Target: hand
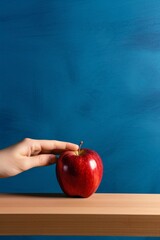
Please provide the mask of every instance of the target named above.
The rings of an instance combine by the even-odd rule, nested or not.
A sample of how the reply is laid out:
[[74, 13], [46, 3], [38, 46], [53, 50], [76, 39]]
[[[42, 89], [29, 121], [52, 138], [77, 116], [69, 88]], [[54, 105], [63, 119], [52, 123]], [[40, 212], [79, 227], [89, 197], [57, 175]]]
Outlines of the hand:
[[38, 140], [27, 138], [26, 138], [20, 142], [1, 150], [0, 151], [0, 178], [11, 177], [9, 176], [14, 176], [22, 172], [32, 168], [35, 167], [43, 166], [47, 166], [56, 162], [56, 155], [59, 155], [62, 151], [67, 150], [78, 150], [79, 146], [75, 144], [67, 142], [58, 141], [52, 140]]

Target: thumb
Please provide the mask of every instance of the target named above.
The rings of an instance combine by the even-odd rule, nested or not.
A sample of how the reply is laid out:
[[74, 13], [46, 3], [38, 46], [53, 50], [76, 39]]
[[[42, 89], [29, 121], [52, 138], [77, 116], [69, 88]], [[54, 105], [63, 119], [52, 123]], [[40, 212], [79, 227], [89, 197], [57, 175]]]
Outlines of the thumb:
[[33, 167], [46, 166], [50, 165], [54, 163], [56, 163], [56, 156], [52, 154], [41, 154], [39, 155], [30, 157], [30, 160], [31, 168]]

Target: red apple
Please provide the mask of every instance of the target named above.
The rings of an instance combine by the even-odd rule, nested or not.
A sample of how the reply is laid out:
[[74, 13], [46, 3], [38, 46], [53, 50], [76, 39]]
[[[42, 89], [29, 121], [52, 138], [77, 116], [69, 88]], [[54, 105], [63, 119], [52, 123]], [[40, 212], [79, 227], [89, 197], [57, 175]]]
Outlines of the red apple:
[[[74, 197], [79, 196], [77, 197], [82, 197], [86, 198], [93, 194], [97, 189], [99, 186], [102, 179], [103, 171], [103, 164], [101, 159], [97, 152], [94, 151], [86, 148], [82, 149], [78, 148], [80, 149], [77, 151], [66, 151], [61, 154], [57, 162], [56, 167], [56, 171], [57, 179], [63, 192], [69, 196]], [[81, 141], [80, 148], [82, 144], [82, 142]]]

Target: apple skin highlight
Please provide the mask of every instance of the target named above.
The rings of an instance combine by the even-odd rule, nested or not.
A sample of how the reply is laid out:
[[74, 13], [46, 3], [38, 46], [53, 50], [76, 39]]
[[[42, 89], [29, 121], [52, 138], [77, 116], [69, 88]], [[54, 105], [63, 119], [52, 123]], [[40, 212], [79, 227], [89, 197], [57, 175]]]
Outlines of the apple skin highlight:
[[65, 194], [71, 197], [81, 197], [86, 198], [92, 195], [98, 188], [102, 179], [103, 173], [103, 164], [101, 158], [98, 153], [92, 150], [86, 148], [75, 151], [66, 151], [61, 154], [57, 162], [56, 167], [56, 173], [57, 179], [62, 190]]

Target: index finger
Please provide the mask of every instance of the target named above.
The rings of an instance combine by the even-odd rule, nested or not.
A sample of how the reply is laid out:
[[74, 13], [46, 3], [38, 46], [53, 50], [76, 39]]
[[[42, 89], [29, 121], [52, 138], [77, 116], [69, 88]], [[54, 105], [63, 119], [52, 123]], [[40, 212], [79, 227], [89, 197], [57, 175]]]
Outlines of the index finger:
[[71, 150], [75, 151], [79, 149], [79, 146], [76, 144], [69, 142], [60, 141], [54, 140], [35, 140], [37, 144], [39, 144], [41, 148], [41, 152], [45, 153], [54, 152], [55, 149], [57, 153], [60, 152], [60, 153], [65, 150]]

